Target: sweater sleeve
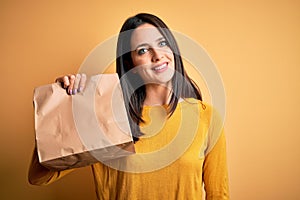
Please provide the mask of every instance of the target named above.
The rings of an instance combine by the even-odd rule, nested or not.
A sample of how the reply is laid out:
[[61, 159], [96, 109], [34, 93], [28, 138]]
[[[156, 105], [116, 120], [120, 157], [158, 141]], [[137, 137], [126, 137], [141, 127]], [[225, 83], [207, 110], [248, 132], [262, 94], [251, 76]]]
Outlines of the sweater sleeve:
[[31, 162], [29, 167], [28, 178], [29, 183], [33, 185], [47, 185], [59, 179], [72, 171], [73, 171], [73, 169], [61, 171], [54, 171], [50, 170], [39, 163], [37, 152], [36, 148], [35, 147], [33, 154]]
[[227, 168], [226, 150], [225, 137], [223, 131], [217, 142], [211, 151], [206, 155], [204, 163], [203, 175], [205, 192], [206, 192], [206, 199], [209, 200], [225, 200], [229, 199], [228, 175]]
[[207, 147], [205, 153], [205, 158], [203, 168], [203, 175], [204, 187], [206, 194], [206, 200], [225, 200], [229, 199], [228, 173], [227, 165], [226, 146], [226, 141], [223, 126], [223, 122], [217, 112], [213, 108], [212, 113], [211, 121], [208, 134]]

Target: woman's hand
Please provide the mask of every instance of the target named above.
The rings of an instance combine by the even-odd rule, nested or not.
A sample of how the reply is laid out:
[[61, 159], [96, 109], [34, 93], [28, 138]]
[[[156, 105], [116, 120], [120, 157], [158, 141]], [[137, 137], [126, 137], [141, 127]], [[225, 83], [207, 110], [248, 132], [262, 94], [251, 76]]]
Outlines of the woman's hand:
[[66, 92], [70, 95], [74, 95], [80, 92], [82, 92], [85, 87], [86, 81], [86, 75], [84, 74], [79, 74], [73, 75], [75, 74], [69, 74], [71, 75], [66, 75], [62, 77], [57, 78], [56, 81], [57, 82], [61, 83], [62, 87], [68, 91]]

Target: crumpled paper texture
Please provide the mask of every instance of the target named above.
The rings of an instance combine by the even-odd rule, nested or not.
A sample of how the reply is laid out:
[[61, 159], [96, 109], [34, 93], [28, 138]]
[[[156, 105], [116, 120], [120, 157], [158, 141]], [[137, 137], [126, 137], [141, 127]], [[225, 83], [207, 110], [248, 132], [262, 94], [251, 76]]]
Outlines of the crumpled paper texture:
[[37, 150], [40, 163], [50, 169], [61, 170], [86, 166], [101, 161], [105, 161], [122, 157], [127, 156], [134, 153], [134, 146], [123, 98], [121, 88], [117, 74], [100, 74], [89, 78], [83, 92], [75, 95], [68, 95], [59, 83], [55, 83], [38, 87], [34, 91], [35, 125], [35, 131]]

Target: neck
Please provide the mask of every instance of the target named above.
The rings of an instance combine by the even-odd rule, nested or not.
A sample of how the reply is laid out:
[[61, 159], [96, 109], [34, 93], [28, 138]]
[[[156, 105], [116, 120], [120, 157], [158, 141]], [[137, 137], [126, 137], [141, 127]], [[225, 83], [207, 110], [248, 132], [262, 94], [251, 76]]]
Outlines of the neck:
[[171, 88], [170, 86], [155, 84], [147, 84], [146, 87], [146, 97], [144, 103], [144, 105], [152, 106], [159, 105], [165, 105], [169, 103], [171, 96]]

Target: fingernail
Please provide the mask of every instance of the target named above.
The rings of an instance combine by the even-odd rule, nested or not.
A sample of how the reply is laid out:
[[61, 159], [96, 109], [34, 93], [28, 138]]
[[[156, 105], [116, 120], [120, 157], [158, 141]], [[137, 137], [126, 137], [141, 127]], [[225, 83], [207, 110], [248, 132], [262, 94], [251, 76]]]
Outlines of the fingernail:
[[81, 92], [83, 89], [83, 87], [79, 87], [78, 90], [78, 92]]
[[72, 90], [70, 89], [68, 89], [68, 94], [71, 95], [72, 95]]
[[74, 96], [77, 92], [77, 89], [73, 89], [72, 93]]

